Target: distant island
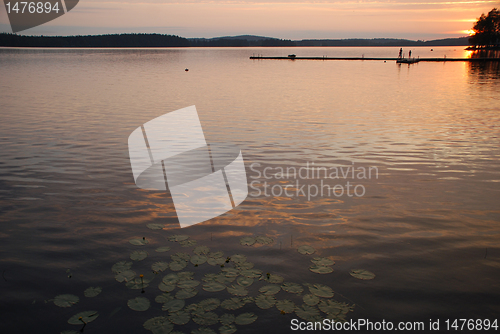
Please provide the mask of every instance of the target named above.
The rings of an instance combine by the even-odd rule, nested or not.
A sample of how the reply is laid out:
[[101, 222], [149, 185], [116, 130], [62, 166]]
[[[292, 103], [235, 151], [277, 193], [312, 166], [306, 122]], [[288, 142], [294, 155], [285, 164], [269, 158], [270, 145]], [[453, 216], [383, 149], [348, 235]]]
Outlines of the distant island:
[[0, 33], [0, 47], [7, 47], [282, 47], [325, 46], [361, 46], [365, 47], [390, 46], [404, 47], [415, 46], [470, 46], [469, 37], [452, 38], [432, 40], [428, 41], [386, 38], [362, 39], [316, 39], [290, 40], [259, 36], [247, 35], [218, 37], [214, 38], [186, 38], [173, 35], [157, 34], [120, 34], [73, 36], [27, 36], [8, 33]]

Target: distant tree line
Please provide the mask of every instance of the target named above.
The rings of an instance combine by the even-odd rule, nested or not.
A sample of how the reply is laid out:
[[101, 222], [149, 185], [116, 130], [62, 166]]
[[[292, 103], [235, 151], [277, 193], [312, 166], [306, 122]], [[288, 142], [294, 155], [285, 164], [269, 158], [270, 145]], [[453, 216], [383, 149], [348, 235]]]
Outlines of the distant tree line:
[[286, 40], [267, 38], [251, 40], [232, 38], [194, 39], [187, 39], [179, 36], [158, 34], [119, 34], [76, 36], [28, 36], [6, 33], [0, 33], [0, 46], [17, 47], [237, 47], [260, 46], [295, 46], [295, 43], [290, 40]]
[[296, 42], [289, 40], [270, 38], [256, 39], [252, 40], [248, 39], [228, 38], [216, 38], [208, 39], [196, 38], [194, 39], [189, 39], [190, 46], [197, 47], [253, 47], [292, 46], [296, 46]]
[[290, 40], [251, 36], [224, 37], [207, 39], [203, 38], [185, 38], [173, 35], [153, 34], [121, 34], [74, 36], [28, 36], [6, 33], [0, 33], [0, 46], [15, 47], [271, 47], [312, 46], [432, 46], [463, 46], [470, 45], [467, 37], [425, 41], [415, 41], [403, 39], [386, 39], [382, 38], [374, 39], [322, 39], [294, 41]]
[[470, 37], [469, 42], [477, 48], [500, 48], [500, 11], [494, 7], [486, 16], [484, 12], [474, 25], [473, 28], [474, 34]]
[[468, 41], [468, 37], [461, 37], [459, 38], [451, 38], [427, 41], [418, 40], [418, 41], [403, 39], [378, 38], [372, 39], [338, 39], [332, 40], [333, 39], [317, 40], [319, 39], [295, 41], [296, 46], [342, 46], [346, 47], [351, 46], [396, 46], [400, 47], [409, 46], [465, 46], [470, 45]]
[[0, 46], [19, 47], [185, 47], [190, 45], [188, 40], [179, 36], [158, 34], [121, 34], [99, 35], [77, 36], [26, 36], [14, 34], [0, 33]]

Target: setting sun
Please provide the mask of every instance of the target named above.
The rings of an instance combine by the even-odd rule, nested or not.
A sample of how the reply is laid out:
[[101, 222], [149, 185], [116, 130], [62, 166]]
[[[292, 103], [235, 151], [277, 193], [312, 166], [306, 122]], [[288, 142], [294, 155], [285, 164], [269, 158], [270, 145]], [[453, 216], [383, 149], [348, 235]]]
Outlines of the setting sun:
[[459, 32], [466, 34], [470, 36], [474, 34], [475, 33], [474, 30], [470, 29], [466, 30], [463, 30]]

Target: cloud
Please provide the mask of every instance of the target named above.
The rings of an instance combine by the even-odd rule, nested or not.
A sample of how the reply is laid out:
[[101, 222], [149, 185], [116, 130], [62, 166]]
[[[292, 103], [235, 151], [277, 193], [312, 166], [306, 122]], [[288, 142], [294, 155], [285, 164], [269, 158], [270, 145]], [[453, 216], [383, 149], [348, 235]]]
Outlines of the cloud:
[[489, 0], [471, 0], [459, 1], [441, 0], [426, 1], [404, 0], [394, 1], [390, 0], [380, 1], [375, 1], [371, 0], [367, 1], [339, 0], [254, 0], [217, 0], [219, 1], [208, 0], [131, 0], [111, 1], [85, 0], [85, 3], [114, 4], [165, 4], [163, 5], [174, 4], [201, 3], [221, 5], [228, 4], [319, 4], [342, 5], [367, 6], [387, 6], [410, 5], [426, 6], [429, 5], [474, 5], [495, 4], [499, 1]]
[[[381, 1], [361, 1], [342, 0], [334, 1], [276, 0], [264, 1], [260, 0], [218, 1], [194, 0], [180, 1], [146, 0], [105, 1], [86, 0], [81, 2], [70, 13], [39, 27], [28, 30], [22, 34], [34, 34], [55, 35], [122, 33], [132, 32], [176, 34], [185, 37], [213, 37], [243, 34], [255, 34], [289, 39], [316, 38], [388, 37], [422, 39], [464, 36], [462, 32], [471, 28], [474, 18], [491, 9], [493, 1], [441, 1], [437, 0], [420, 2], [413, 0]], [[8, 19], [0, 12], [0, 28], [7, 27]]]

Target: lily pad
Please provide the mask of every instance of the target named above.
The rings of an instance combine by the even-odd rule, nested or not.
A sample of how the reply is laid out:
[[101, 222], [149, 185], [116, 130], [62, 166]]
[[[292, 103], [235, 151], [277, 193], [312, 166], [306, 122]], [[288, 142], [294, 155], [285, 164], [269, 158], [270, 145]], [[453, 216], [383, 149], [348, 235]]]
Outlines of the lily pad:
[[309, 289], [311, 293], [319, 297], [328, 298], [329, 298], [333, 297], [334, 293], [332, 289], [330, 287], [320, 284], [309, 285]]
[[195, 314], [193, 317], [193, 321], [199, 325], [208, 326], [218, 323], [219, 319], [216, 313], [212, 312], [202, 312]]
[[293, 313], [296, 307], [294, 302], [290, 300], [285, 300], [287, 299], [283, 300], [276, 301], [276, 308], [281, 312], [288, 313]]
[[174, 290], [177, 286], [173, 284], [166, 284], [163, 282], [161, 282], [158, 287], [161, 291], [166, 292], [170, 292]]
[[220, 300], [216, 298], [208, 298], [210, 299], [206, 299], [198, 303], [198, 306], [206, 312], [211, 311], [217, 309], [220, 305]]
[[218, 276], [218, 274], [212, 273], [207, 273], [202, 279], [202, 281], [207, 282], [211, 282], [215, 281], [215, 280]]
[[245, 297], [244, 297], [241, 299], [244, 304], [250, 304], [254, 303], [255, 299], [253, 297], [247, 296]]
[[363, 280], [370, 280], [374, 278], [375, 278], [375, 274], [367, 270], [363, 269], [353, 269], [352, 271], [351, 269], [350, 275], [356, 278]]
[[245, 304], [241, 299], [241, 298], [234, 297], [229, 299], [224, 300], [221, 304], [221, 307], [227, 310], [235, 310], [240, 308], [244, 306]]
[[330, 266], [335, 264], [336, 263], [332, 260], [328, 258], [322, 257], [315, 257], [310, 261], [319, 266]]
[[170, 311], [169, 314], [168, 318], [173, 324], [180, 325], [184, 325], [188, 323], [191, 318], [191, 316], [189, 312], [184, 311], [180, 311], [174, 312]]
[[198, 246], [193, 249], [193, 253], [199, 255], [208, 255], [210, 251], [210, 249], [206, 246]]
[[158, 316], [160, 317], [155, 317], [148, 320], [143, 324], [144, 328], [151, 331], [155, 334], [165, 334], [169, 333], [173, 330], [174, 326], [168, 319], [167, 317], [163, 316]]
[[170, 301], [174, 299], [175, 298], [168, 293], [164, 293], [160, 295], [159, 295], [155, 298], [155, 302], [163, 304]]
[[252, 269], [254, 267], [254, 263], [248, 262], [240, 262], [242, 263], [237, 263], [236, 265], [239, 271], [244, 270]]
[[239, 270], [238, 270], [234, 268], [223, 268], [222, 271], [226, 277], [237, 277], [239, 274]]
[[126, 283], [126, 287], [130, 288], [131, 289], [142, 289], [149, 286], [149, 280], [144, 278], [138, 277], [135, 278]]
[[353, 308], [348, 305], [349, 304], [342, 303], [332, 300], [323, 300], [319, 303], [318, 308], [323, 312], [335, 316], [341, 314], [347, 314], [350, 310], [351, 312]]
[[187, 235], [171, 235], [173, 236], [169, 236], [168, 239], [170, 241], [176, 242], [183, 241], [189, 239], [189, 236]]
[[252, 237], [245, 237], [240, 239], [240, 244], [246, 246], [251, 246], [256, 243], [256, 238]]
[[221, 257], [215, 258], [210, 257], [207, 259], [207, 263], [213, 266], [217, 265], [221, 265], [225, 263], [225, 258]]
[[276, 303], [276, 298], [272, 295], [262, 295], [264, 294], [260, 295], [255, 298], [255, 302], [258, 307], [262, 309], [268, 309], [275, 305]]
[[168, 262], [158, 261], [159, 262], [155, 262], [151, 267], [152, 270], [156, 272], [161, 272], [169, 268], [169, 264]]
[[194, 288], [200, 284], [200, 282], [196, 280], [189, 279], [187, 280], [179, 281], [177, 285], [180, 289]]
[[233, 314], [226, 313], [222, 315], [221, 315], [219, 319], [220, 323], [223, 325], [229, 325], [233, 323], [234, 323], [235, 317], [235, 315]]
[[189, 254], [181, 252], [177, 252], [177, 253], [171, 255], [171, 259], [174, 261], [186, 261], [186, 262], [190, 260], [191, 256]]
[[176, 273], [180, 281], [184, 280], [193, 279], [194, 275], [194, 273], [193, 272], [185, 271], [183, 272]]
[[75, 295], [69, 294], [61, 294], [63, 295], [59, 295], [54, 298], [54, 304], [60, 307], [70, 307], [75, 304], [79, 302], [79, 297]]
[[187, 299], [195, 296], [198, 292], [196, 289], [190, 288], [186, 288], [188, 289], [183, 289], [178, 291], [175, 296], [175, 298], [180, 299]]
[[207, 261], [207, 257], [204, 255], [193, 255], [190, 260], [194, 265], [200, 265], [206, 262]]
[[133, 245], [140, 245], [138, 246], [144, 245], [149, 243], [149, 241], [145, 238], [141, 238], [143, 239], [133, 239], [129, 240], [129, 244], [130, 243]]
[[248, 325], [256, 321], [257, 320], [257, 316], [253, 313], [247, 312], [249, 313], [245, 313], [238, 315], [235, 319], [235, 323], [238, 325]]
[[115, 279], [119, 282], [127, 282], [133, 279], [136, 275], [136, 273], [134, 271], [130, 270], [126, 270], [115, 275]]
[[236, 326], [235, 326], [231, 324], [229, 325], [224, 325], [219, 328], [219, 330], [220, 334], [232, 334], [236, 332], [237, 330]]
[[170, 273], [163, 277], [162, 280], [165, 284], [170, 285], [177, 284], [177, 283], [179, 280], [178, 274], [174, 273]]
[[74, 325], [80, 325], [94, 321], [99, 315], [97, 311], [85, 311], [77, 314], [68, 319], [68, 323]]
[[346, 322], [346, 314], [342, 313], [336, 314], [330, 313], [325, 316], [325, 319], [330, 319], [335, 321], [336, 322]]
[[259, 280], [263, 280], [273, 284], [279, 284], [283, 282], [285, 280], [281, 276], [273, 274], [265, 274], [260, 277]]
[[180, 247], [189, 247], [193, 246], [197, 244], [197, 241], [195, 240], [183, 240], [185, 241], [181, 241], [178, 243], [182, 246]]
[[226, 287], [224, 284], [216, 282], [208, 282], [203, 285], [203, 290], [211, 292], [217, 292], [226, 289]]
[[215, 281], [219, 283], [226, 284], [232, 283], [235, 279], [237, 277], [226, 277], [224, 273], [222, 273], [216, 276]]
[[154, 251], [159, 252], [165, 252], [170, 251], [171, 248], [167, 246], [165, 246], [161, 247], [156, 248], [156, 250]]
[[175, 271], [180, 271], [187, 267], [187, 263], [188, 262], [180, 260], [182, 261], [173, 261], [169, 263], [169, 266], [170, 270]]
[[136, 298], [128, 300], [127, 304], [132, 310], [139, 311], [146, 311], [150, 306], [150, 302], [147, 298], [141, 297], [136, 297]]
[[117, 274], [131, 269], [133, 262], [121, 261], [119, 261], [112, 266], [111, 270], [115, 273]]
[[211, 252], [207, 255], [210, 257], [215, 258], [223, 257], [224, 255], [225, 254], [221, 251], [216, 251], [218, 252]]
[[281, 288], [285, 291], [291, 293], [299, 294], [303, 292], [303, 287], [299, 284], [291, 282], [286, 282], [282, 284]]
[[140, 261], [144, 259], [148, 256], [148, 253], [145, 251], [134, 251], [130, 254], [130, 258], [135, 261]]
[[245, 255], [237, 254], [232, 256], [231, 257], [231, 261], [235, 262], [236, 263], [241, 263], [246, 261], [246, 257]]
[[149, 229], [155, 230], [159, 230], [163, 229], [165, 225], [163, 224], [151, 223], [146, 225]]
[[185, 307], [185, 311], [187, 311], [191, 313], [192, 314], [198, 313], [199, 312], [203, 312], [203, 310], [197, 306], [199, 305], [195, 303], [192, 303]]
[[248, 294], [248, 290], [243, 287], [239, 285], [233, 285], [229, 287], [227, 287], [227, 291], [232, 294], [236, 296], [245, 296]]
[[242, 276], [250, 278], [258, 278], [262, 276], [262, 271], [255, 269], [249, 269], [247, 270], [242, 270], [241, 273]]
[[327, 274], [333, 272], [333, 268], [327, 266], [313, 265], [308, 269], [312, 272], [320, 274]]
[[298, 246], [298, 251], [300, 254], [307, 255], [313, 254], [315, 251], [315, 249], [311, 246], [307, 245], [303, 245], [299, 247]]
[[182, 299], [173, 299], [163, 304], [162, 309], [163, 311], [176, 312], [182, 309], [185, 305], [185, 301]]
[[237, 282], [240, 285], [244, 287], [248, 287], [248, 286], [252, 285], [253, 281], [253, 279], [252, 278], [244, 277], [238, 277]]
[[259, 289], [259, 293], [260, 292], [265, 295], [274, 295], [278, 293], [281, 289], [282, 288], [278, 285], [265, 285]]
[[320, 300], [321, 299], [317, 296], [312, 294], [307, 294], [303, 296], [303, 300], [306, 305], [313, 306], [318, 304]]
[[102, 287], [88, 287], [84, 292], [85, 297], [90, 297], [88, 298], [95, 297], [101, 293], [102, 291]]
[[313, 306], [305, 305], [305, 304], [301, 306], [296, 308], [295, 311], [296, 315], [302, 319], [308, 321], [316, 321], [320, 315], [319, 310]]
[[257, 244], [266, 245], [271, 244], [273, 241], [273, 239], [269, 237], [265, 236], [257, 236], [256, 238], [256, 242]]

